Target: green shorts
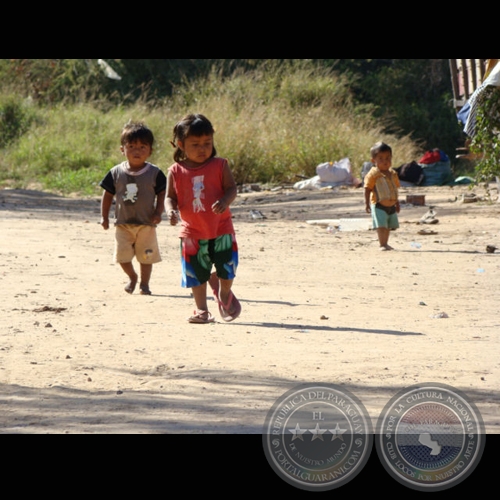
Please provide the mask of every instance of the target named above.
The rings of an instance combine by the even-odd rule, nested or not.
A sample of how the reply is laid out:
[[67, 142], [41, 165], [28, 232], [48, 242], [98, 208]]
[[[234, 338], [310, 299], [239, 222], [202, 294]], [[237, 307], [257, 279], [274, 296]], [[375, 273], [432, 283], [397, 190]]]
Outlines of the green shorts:
[[399, 223], [397, 211], [389, 215], [385, 209], [377, 208], [375, 204], [371, 204], [371, 211], [373, 226], [374, 229], [380, 228], [395, 229], [399, 228]]
[[215, 266], [218, 278], [230, 280], [235, 278], [238, 264], [238, 249], [235, 236], [234, 234], [226, 234], [210, 240], [205, 239], [181, 238], [180, 245], [182, 272], [181, 286], [188, 288], [198, 286], [208, 281], [212, 271], [212, 266]]

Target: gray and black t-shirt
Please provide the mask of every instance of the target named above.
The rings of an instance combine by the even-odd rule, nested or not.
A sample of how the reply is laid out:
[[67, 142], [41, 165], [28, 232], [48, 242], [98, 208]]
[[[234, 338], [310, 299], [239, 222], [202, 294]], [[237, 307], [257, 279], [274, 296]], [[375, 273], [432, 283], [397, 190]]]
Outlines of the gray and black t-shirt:
[[156, 198], [159, 193], [166, 190], [166, 176], [158, 167], [148, 162], [141, 171], [132, 171], [129, 169], [128, 162], [124, 161], [111, 169], [106, 176], [100, 183], [101, 187], [116, 197], [115, 216], [115, 224], [125, 224], [152, 225], [151, 219], [156, 207]]

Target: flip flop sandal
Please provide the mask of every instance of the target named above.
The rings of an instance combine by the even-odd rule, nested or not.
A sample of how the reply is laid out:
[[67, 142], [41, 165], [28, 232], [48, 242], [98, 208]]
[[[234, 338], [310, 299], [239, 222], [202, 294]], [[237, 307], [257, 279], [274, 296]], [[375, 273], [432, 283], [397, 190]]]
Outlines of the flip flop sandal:
[[215, 319], [212, 314], [208, 311], [202, 310], [196, 310], [192, 313], [194, 314], [188, 318], [188, 322], [190, 323], [203, 324], [212, 323], [216, 320]]
[[[220, 299], [218, 301], [219, 307], [219, 311], [223, 320], [227, 322], [233, 321], [235, 319], [240, 315], [241, 311], [241, 305], [240, 303], [232, 291], [230, 291], [228, 303], [224, 305]], [[232, 310], [232, 313], [228, 312]]]
[[[209, 284], [212, 289], [215, 301], [217, 302], [219, 308], [219, 312], [223, 320], [227, 322], [233, 321], [235, 319], [240, 315], [241, 311], [241, 305], [240, 303], [232, 291], [230, 293], [229, 300], [227, 304], [223, 304], [219, 297], [219, 280], [215, 272], [211, 274], [209, 280]], [[229, 313], [232, 308], [233, 313]]]

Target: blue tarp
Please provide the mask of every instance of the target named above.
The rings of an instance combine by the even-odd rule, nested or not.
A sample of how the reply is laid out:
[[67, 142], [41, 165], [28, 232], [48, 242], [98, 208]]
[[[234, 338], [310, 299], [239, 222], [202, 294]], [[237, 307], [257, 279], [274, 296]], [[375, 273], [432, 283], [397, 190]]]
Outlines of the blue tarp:
[[423, 169], [424, 178], [420, 186], [439, 186], [453, 184], [454, 182], [454, 178], [453, 173], [451, 167], [451, 163], [448, 161], [441, 161], [431, 164], [420, 164]]

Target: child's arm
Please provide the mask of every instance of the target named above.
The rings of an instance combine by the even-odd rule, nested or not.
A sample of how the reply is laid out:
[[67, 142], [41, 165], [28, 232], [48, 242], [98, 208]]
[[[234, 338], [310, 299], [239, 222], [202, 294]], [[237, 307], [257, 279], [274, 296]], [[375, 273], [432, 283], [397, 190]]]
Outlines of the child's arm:
[[100, 223], [105, 230], [109, 229], [109, 212], [113, 201], [114, 195], [108, 191], [104, 190], [101, 201], [101, 221]]
[[154, 224], [158, 224], [160, 223], [162, 219], [162, 215], [165, 210], [165, 201], [166, 191], [164, 190], [157, 194], [156, 203], [156, 208], [154, 213], [152, 217], [152, 223]]
[[178, 222], [178, 217], [177, 213], [178, 207], [177, 195], [174, 187], [174, 183], [172, 174], [169, 170], [167, 177], [166, 207], [167, 215], [171, 225], [176, 225]]
[[223, 213], [231, 204], [237, 196], [237, 186], [232, 173], [227, 162], [225, 162], [223, 173], [223, 187], [224, 195], [212, 205], [212, 209], [214, 213], [219, 214]]
[[371, 191], [372, 191], [370, 188], [366, 188], [365, 186], [365, 210], [367, 213], [371, 213], [370, 199]]

